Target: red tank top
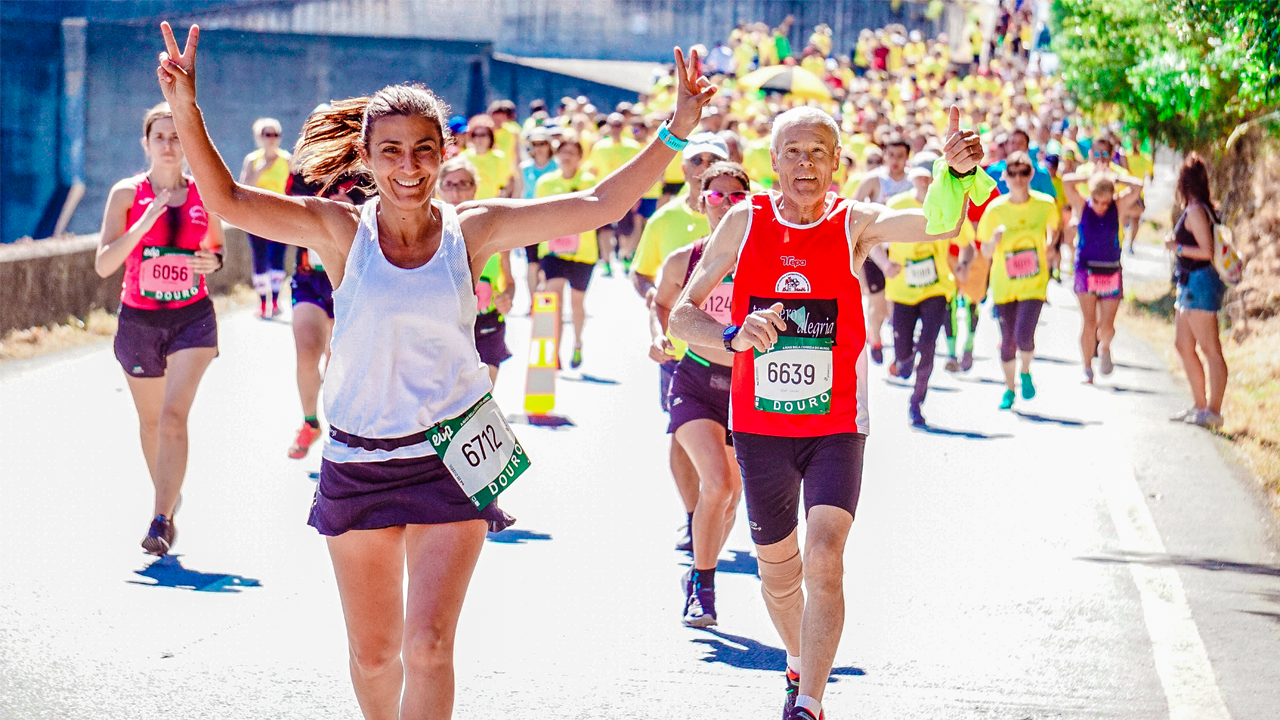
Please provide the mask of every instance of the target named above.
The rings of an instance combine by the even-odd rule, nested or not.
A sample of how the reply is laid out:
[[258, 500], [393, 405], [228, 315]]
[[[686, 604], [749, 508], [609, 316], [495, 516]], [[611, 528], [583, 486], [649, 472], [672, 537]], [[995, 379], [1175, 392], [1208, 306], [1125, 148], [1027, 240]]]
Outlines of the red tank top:
[[[189, 259], [197, 249], [219, 250], [212, 247], [204, 247], [208, 232], [209, 219], [193, 179], [187, 176], [188, 189], [186, 202], [180, 207], [170, 207], [153, 225], [126, 259], [121, 296], [121, 303], [134, 308], [149, 310], [178, 308], [197, 302], [208, 295], [204, 276], [190, 270]], [[138, 182], [133, 203], [128, 212], [127, 226], [132, 226], [145, 212], [156, 196], [145, 174]]]
[[735, 431], [782, 437], [812, 437], [840, 433], [869, 433], [866, 383], [865, 328], [860, 285], [851, 265], [851, 248], [846, 225], [850, 202], [828, 195], [828, 208], [821, 220], [809, 225], [795, 225], [782, 220], [774, 205], [775, 194], [753, 194], [751, 221], [737, 262], [732, 299], [732, 322], [740, 325], [748, 314], [782, 302], [787, 326], [773, 350], [761, 356], [753, 350], [735, 354], [732, 380], [730, 426]]

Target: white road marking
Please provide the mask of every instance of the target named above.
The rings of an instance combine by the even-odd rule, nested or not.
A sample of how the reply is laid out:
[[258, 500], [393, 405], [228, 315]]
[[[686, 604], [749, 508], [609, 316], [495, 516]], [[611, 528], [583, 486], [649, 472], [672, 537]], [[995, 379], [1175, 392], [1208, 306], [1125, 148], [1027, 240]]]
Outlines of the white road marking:
[[[1175, 568], [1130, 562], [1128, 566], [1140, 595], [1144, 616], [1153, 647], [1154, 662], [1168, 702], [1170, 720], [1230, 720], [1231, 716], [1225, 704], [1206, 650], [1188, 604], [1183, 586]], [[1166, 550], [1133, 472], [1130, 457], [1118, 440], [1098, 433], [1094, 440], [1112, 447], [1112, 452], [1100, 454], [1113, 460], [1099, 467], [1098, 475], [1123, 551], [1163, 555]]]

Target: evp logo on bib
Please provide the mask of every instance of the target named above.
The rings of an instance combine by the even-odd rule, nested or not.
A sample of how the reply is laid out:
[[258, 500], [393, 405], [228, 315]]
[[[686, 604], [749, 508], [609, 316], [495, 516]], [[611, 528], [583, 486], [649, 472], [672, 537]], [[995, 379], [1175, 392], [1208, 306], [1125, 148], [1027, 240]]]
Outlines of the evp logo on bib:
[[784, 293], [807, 293], [811, 292], [811, 286], [809, 281], [804, 275], [797, 272], [788, 272], [781, 276], [778, 280], [775, 287], [775, 292]]

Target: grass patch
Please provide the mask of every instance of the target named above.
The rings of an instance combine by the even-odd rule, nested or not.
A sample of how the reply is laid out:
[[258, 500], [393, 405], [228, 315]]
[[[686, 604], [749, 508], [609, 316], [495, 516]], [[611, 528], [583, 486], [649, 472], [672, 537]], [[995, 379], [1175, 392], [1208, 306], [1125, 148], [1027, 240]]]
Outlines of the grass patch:
[[[67, 321], [61, 324], [9, 331], [0, 340], [0, 362], [32, 358], [114, 338], [118, 324], [116, 315], [102, 309], [96, 309], [84, 318], [68, 317]], [[258, 296], [249, 286], [237, 285], [231, 292], [214, 298], [215, 310], [220, 314], [242, 306], [250, 306], [258, 304]]]
[[[1231, 442], [1237, 460], [1251, 471], [1268, 492], [1274, 509], [1280, 514], [1280, 317], [1266, 322], [1250, 322], [1250, 332], [1242, 339], [1237, 340], [1224, 324], [1222, 346], [1229, 373], [1223, 408], [1225, 422], [1219, 434]], [[1171, 372], [1179, 377], [1185, 377], [1180, 360], [1174, 347], [1174, 294], [1169, 282], [1138, 284], [1124, 302], [1119, 316], [1125, 327], [1142, 339], [1163, 356]]]

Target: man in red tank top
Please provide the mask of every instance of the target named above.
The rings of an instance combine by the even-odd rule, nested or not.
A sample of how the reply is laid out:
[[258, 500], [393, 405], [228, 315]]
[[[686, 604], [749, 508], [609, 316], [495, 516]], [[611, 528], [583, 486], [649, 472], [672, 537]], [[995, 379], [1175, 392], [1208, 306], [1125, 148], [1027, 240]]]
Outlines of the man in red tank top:
[[[864, 446], [869, 427], [866, 387], [865, 331], [858, 271], [872, 247], [880, 243], [934, 241], [956, 237], [961, 225], [942, 235], [928, 235], [922, 209], [900, 210], [842, 199], [828, 192], [840, 158], [838, 127], [829, 115], [812, 108], [798, 108], [779, 115], [772, 126], [771, 156], [779, 181], [773, 192], [756, 195], [732, 209], [716, 230], [669, 320], [674, 335], [695, 345], [722, 345], [735, 354], [731, 388], [730, 423], [743, 480], [751, 532], [756, 546], [764, 600], [788, 653], [786, 719], [820, 720], [822, 698], [843, 628], [843, 557], [860, 490]], [[956, 177], [972, 174], [983, 155], [975, 133], [958, 129], [958, 110], [952, 107], [945, 159]], [[723, 277], [735, 276], [728, 327], [699, 308]], [[806, 545], [802, 561], [796, 532], [802, 489], [807, 522]]]

